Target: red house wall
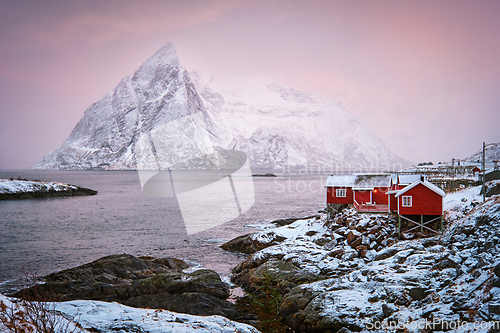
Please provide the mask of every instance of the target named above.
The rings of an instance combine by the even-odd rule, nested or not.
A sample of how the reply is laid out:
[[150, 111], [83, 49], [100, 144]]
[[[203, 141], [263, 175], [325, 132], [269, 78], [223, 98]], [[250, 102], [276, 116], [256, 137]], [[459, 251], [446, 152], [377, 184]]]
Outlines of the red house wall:
[[370, 192], [372, 191], [354, 191], [354, 197], [355, 199], [358, 203], [359, 204], [369, 203], [370, 201]]
[[[327, 204], [353, 204], [353, 195], [352, 190], [351, 188], [337, 187], [327, 187]], [[336, 197], [336, 189], [342, 189], [346, 189], [346, 197]]]
[[[413, 188], [398, 197], [399, 213], [401, 215], [442, 215], [442, 202], [443, 200], [441, 196], [423, 185], [419, 184]], [[412, 207], [403, 207], [402, 204], [403, 201], [402, 196], [412, 196]]]
[[395, 196], [396, 193], [394, 193], [389, 195], [388, 195], [390, 202], [390, 210], [393, 212], [397, 212], [397, 208], [398, 204], [397, 198]]
[[378, 205], [387, 205], [388, 203], [388, 197], [386, 194], [387, 190], [388, 192], [390, 188], [386, 187], [379, 187], [381, 188], [376, 188], [373, 190], [372, 197], [372, 202], [377, 204]]

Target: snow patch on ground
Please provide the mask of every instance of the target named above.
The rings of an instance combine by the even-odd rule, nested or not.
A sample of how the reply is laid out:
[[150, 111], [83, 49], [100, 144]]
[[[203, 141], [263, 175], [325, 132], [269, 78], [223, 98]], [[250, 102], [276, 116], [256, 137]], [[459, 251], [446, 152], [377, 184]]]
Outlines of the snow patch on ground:
[[[225, 333], [258, 333], [259, 331], [251, 326], [233, 321], [221, 316], [198, 316], [186, 314], [182, 314], [160, 309], [150, 309], [134, 308], [119, 304], [115, 302], [111, 303], [99, 301], [78, 300], [76, 301], [62, 302], [54, 304], [55, 310], [62, 314], [63, 317], [74, 318], [84, 329], [101, 332], [147, 332], [151, 333], [176, 332], [188, 333], [192, 332], [203, 333], [212, 333], [216, 332]], [[6, 297], [0, 294], [0, 299], [6, 306], [12, 306], [11, 301]]]
[[443, 208], [445, 212], [446, 218], [449, 223], [457, 219], [461, 218], [473, 208], [477, 204], [482, 201], [482, 197], [480, 193], [481, 189], [481, 186], [475, 186], [451, 193], [447, 193], [446, 197], [443, 200]]

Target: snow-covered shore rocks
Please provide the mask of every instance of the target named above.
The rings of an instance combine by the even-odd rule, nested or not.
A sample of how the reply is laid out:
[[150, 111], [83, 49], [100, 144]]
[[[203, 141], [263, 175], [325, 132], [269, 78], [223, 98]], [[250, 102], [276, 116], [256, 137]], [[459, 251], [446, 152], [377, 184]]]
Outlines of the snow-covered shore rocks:
[[0, 200], [23, 199], [56, 197], [96, 195], [97, 191], [73, 185], [55, 182], [36, 181], [7, 179], [0, 179]]
[[239, 237], [222, 245], [222, 248], [251, 254], [246, 260], [233, 269], [233, 281], [247, 289], [252, 289], [253, 283], [258, 283], [263, 270], [272, 274], [281, 287], [289, 289], [298, 284], [320, 280], [335, 276], [341, 271], [348, 269], [355, 259], [364, 258], [373, 258], [377, 250], [384, 248], [396, 242], [396, 229], [387, 217], [382, 215], [372, 216], [357, 213], [352, 209], [346, 209], [333, 220], [328, 222], [325, 215], [319, 215], [302, 220], [298, 220], [290, 224], [244, 236]]
[[[442, 236], [398, 240], [394, 239], [395, 223], [380, 216], [369, 218], [363, 214], [357, 215], [347, 210], [337, 216], [331, 224], [325, 218], [297, 221], [287, 227], [276, 228], [255, 234], [251, 237], [263, 244], [267, 238], [272, 245], [254, 253], [233, 271], [233, 280], [251, 292], [262, 276], [272, 277], [277, 288], [282, 291], [283, 297], [279, 311], [285, 322], [296, 332], [330, 332], [379, 331], [424, 332], [448, 330], [459, 326], [466, 329], [454, 332], [498, 332], [492, 328], [500, 328], [500, 196], [495, 196], [483, 204], [474, 199], [478, 192], [478, 188], [454, 194], [445, 201], [449, 225]], [[367, 241], [369, 230], [385, 231], [384, 245]], [[367, 248], [360, 248], [356, 244], [360, 238]]]
[[68, 301], [77, 300], [115, 301], [130, 306], [141, 308], [159, 308], [196, 315], [220, 315], [233, 319], [238, 319], [242, 317], [233, 304], [227, 300], [230, 294], [228, 285], [222, 281], [219, 275], [214, 271], [206, 269], [201, 269], [190, 271], [190, 266], [181, 260], [172, 258], [158, 258], [142, 257], [138, 258], [128, 254], [120, 254], [103, 257], [87, 264], [50, 274], [40, 279], [43, 283], [17, 292], [13, 296], [25, 299], [32, 299]]
[[[68, 329], [74, 332], [144, 332], [157, 333], [170, 332], [189, 333], [193, 332], [206, 333], [260, 333], [255, 327], [233, 321], [221, 316], [199, 316], [177, 313], [166, 310], [135, 308], [112, 302], [81, 300], [52, 303], [45, 308], [56, 311], [54, 316], [60, 327], [67, 325]], [[8, 308], [13, 305], [10, 299], [0, 294], [0, 299]], [[69, 322], [67, 318], [73, 318], [73, 322]], [[74, 323], [79, 323], [80, 329]], [[0, 322], [0, 330], [3, 328]]]

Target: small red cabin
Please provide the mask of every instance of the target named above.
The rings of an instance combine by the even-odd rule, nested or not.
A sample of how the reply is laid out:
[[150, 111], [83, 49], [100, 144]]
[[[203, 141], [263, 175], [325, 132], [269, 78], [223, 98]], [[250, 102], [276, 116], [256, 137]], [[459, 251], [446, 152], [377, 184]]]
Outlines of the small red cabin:
[[[443, 230], [443, 197], [445, 197], [445, 192], [435, 185], [426, 180], [423, 177], [395, 193], [397, 200], [398, 228], [398, 233], [401, 234], [402, 226], [402, 222], [406, 223], [408, 227], [407, 231], [418, 229], [422, 232], [425, 230], [437, 233], [436, 228]], [[434, 228], [432, 223], [439, 226]]]
[[443, 215], [443, 198], [445, 195], [444, 191], [435, 185], [425, 180], [421, 179], [414, 182], [396, 193], [395, 196], [397, 200], [397, 211], [398, 215]]
[[353, 195], [352, 188], [354, 184], [355, 176], [351, 175], [337, 175], [333, 176], [329, 175], [327, 179], [325, 186], [326, 190], [326, 198], [327, 204], [343, 205], [346, 204], [353, 204]]

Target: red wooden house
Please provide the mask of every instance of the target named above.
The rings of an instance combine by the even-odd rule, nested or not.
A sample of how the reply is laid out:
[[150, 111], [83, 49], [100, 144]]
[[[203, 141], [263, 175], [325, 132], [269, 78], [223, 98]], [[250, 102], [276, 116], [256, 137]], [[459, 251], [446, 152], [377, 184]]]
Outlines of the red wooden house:
[[409, 231], [420, 228], [420, 231], [429, 230], [437, 232], [428, 225], [440, 221], [442, 230], [443, 206], [443, 198], [445, 194], [443, 190], [428, 181], [421, 175], [362, 174], [353, 175], [341, 175], [329, 176], [325, 185], [327, 206], [337, 210], [343, 205], [352, 205], [360, 212], [383, 213], [397, 213], [400, 233], [402, 222], [410, 225]]
[[398, 230], [401, 231], [401, 225], [402, 221], [408, 222], [410, 227], [409, 231], [419, 228], [421, 232], [425, 229], [436, 233], [435, 229], [428, 228], [428, 224], [440, 222], [441, 231], [443, 228], [443, 197], [445, 197], [445, 192], [435, 185], [426, 180], [423, 177], [395, 193], [395, 197], [397, 198]]
[[388, 198], [386, 193], [391, 187], [391, 174], [355, 174], [353, 175], [330, 175], [327, 179], [325, 186], [326, 188], [326, 198], [327, 204], [337, 210], [342, 205], [351, 204], [355, 206], [358, 211], [363, 212], [388, 212]]

